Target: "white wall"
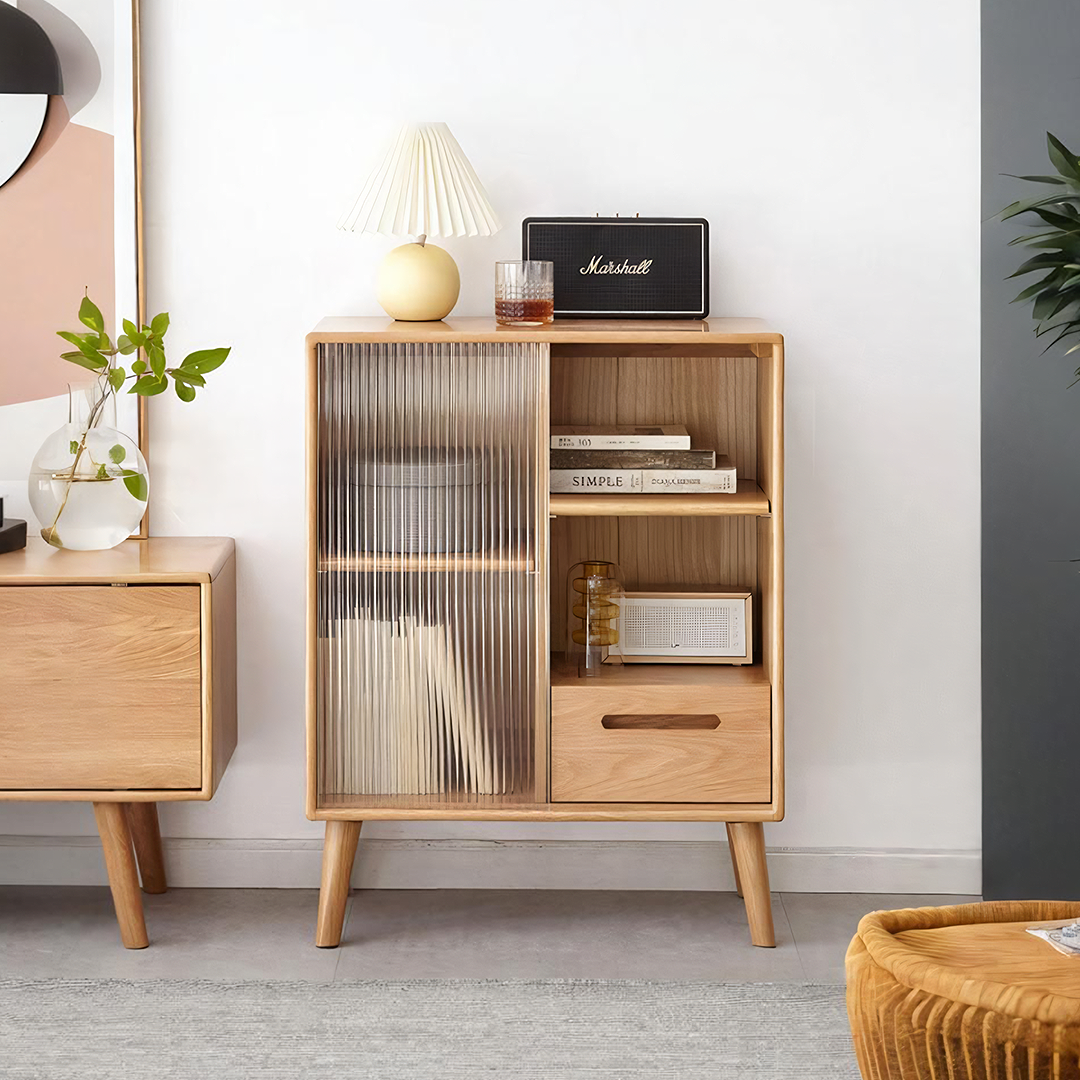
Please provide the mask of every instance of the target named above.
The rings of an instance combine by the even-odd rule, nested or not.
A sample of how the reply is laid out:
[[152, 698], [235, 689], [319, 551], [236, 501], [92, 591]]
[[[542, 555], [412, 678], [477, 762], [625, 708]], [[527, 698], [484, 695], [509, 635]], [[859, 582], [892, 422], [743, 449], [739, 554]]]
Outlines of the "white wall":
[[[154, 532], [234, 535], [240, 557], [240, 746], [214, 803], [162, 807], [164, 832], [183, 837], [315, 838], [319, 827], [303, 819], [304, 335], [323, 314], [374, 314], [373, 271], [392, 240], [336, 232], [335, 222], [402, 119], [446, 120], [476, 167], [506, 224], [496, 237], [447, 242], [463, 273], [459, 315], [490, 312], [493, 260], [517, 255], [521, 217], [539, 213], [707, 215], [712, 225], [713, 314], [760, 315], [787, 335], [788, 626], [788, 820], [767, 828], [771, 847], [972, 852], [979, 847], [978, 14], [977, 0], [817, 0], [489, 3], [356, 3], [345, 0], [143, 0], [147, 250], [150, 308], [171, 310], [175, 350], [230, 343], [234, 353], [193, 407], [165, 397], [151, 402]], [[715, 825], [386, 824], [365, 831], [366, 837], [709, 839], [724, 831]], [[92, 833], [86, 807], [0, 805], [0, 833]]]

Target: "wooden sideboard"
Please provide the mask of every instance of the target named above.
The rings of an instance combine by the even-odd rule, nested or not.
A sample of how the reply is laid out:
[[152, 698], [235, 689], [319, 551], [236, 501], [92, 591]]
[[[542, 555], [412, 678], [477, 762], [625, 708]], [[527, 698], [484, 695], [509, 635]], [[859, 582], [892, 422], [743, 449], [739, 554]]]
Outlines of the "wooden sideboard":
[[[327, 822], [316, 944], [337, 946], [362, 820], [724, 821], [754, 945], [775, 944], [762, 824], [784, 815], [783, 732], [783, 338], [757, 320], [714, 319], [698, 322], [560, 320], [541, 328], [504, 328], [482, 317], [409, 324], [376, 318], [325, 319], [308, 338], [308, 817]], [[629, 586], [744, 586], [753, 593], [753, 664], [635, 664], [586, 680], [565, 664], [567, 571], [584, 559], [619, 563]], [[728, 454], [738, 468], [738, 492], [727, 494], [549, 494], [550, 425], [685, 424], [696, 446]], [[421, 461], [438, 492], [403, 492], [418, 483]]]
[[112, 550], [89, 552], [58, 550], [33, 537], [24, 550], [0, 555], [0, 800], [92, 802], [123, 942], [130, 949], [148, 945], [139, 887], [152, 894], [166, 890], [156, 802], [211, 799], [236, 745], [236, 674], [235, 555], [231, 538], [155, 538], [126, 541]]

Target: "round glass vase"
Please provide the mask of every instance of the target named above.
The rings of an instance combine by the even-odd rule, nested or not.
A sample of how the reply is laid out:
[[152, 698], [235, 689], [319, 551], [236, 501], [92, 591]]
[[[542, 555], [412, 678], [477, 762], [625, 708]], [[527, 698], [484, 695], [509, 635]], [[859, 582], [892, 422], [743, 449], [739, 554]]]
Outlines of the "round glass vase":
[[619, 614], [624, 593], [621, 570], [616, 564], [602, 560], [586, 560], [572, 566], [568, 574], [567, 637], [568, 659], [575, 664], [580, 678], [601, 675], [606, 668], [623, 662], [619, 650]]
[[116, 399], [110, 386], [102, 379], [87, 387], [69, 386], [69, 421], [46, 438], [32, 462], [28, 485], [29, 502], [41, 528], [41, 537], [54, 547], [78, 550], [105, 550], [116, 546], [138, 529], [149, 495], [148, 467], [135, 441], [116, 429]]

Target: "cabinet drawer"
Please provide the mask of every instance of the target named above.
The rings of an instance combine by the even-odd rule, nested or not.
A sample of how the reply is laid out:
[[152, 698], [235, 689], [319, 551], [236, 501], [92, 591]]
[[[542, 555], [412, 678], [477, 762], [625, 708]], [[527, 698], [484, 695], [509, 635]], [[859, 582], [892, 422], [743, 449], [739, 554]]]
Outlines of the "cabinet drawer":
[[0, 790], [193, 789], [202, 786], [202, 705], [200, 588], [197, 584], [162, 586], [0, 586]]
[[551, 784], [553, 802], [769, 802], [771, 795], [770, 687], [765, 683], [725, 687], [709, 695], [699, 687], [681, 688], [666, 686], [619, 688], [604, 680], [605, 685], [585, 686], [580, 679], [577, 684], [552, 687]]

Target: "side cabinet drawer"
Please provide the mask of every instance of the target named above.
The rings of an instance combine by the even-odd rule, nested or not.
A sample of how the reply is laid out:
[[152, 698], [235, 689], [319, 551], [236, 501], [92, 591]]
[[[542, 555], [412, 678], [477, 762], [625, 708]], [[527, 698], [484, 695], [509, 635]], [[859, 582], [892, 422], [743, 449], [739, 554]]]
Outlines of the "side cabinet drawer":
[[192, 789], [201, 787], [202, 743], [202, 704], [200, 586], [190, 585], [112, 587], [114, 586], [0, 586], [0, 789], [48, 790], [141, 789]]
[[561, 685], [552, 688], [551, 785], [553, 802], [684, 802], [688, 803], [769, 802], [771, 795], [770, 687], [766, 684], [725, 687], [722, 693], [703, 694], [700, 688], [647, 687], [617, 688], [605, 679], [605, 686]]

